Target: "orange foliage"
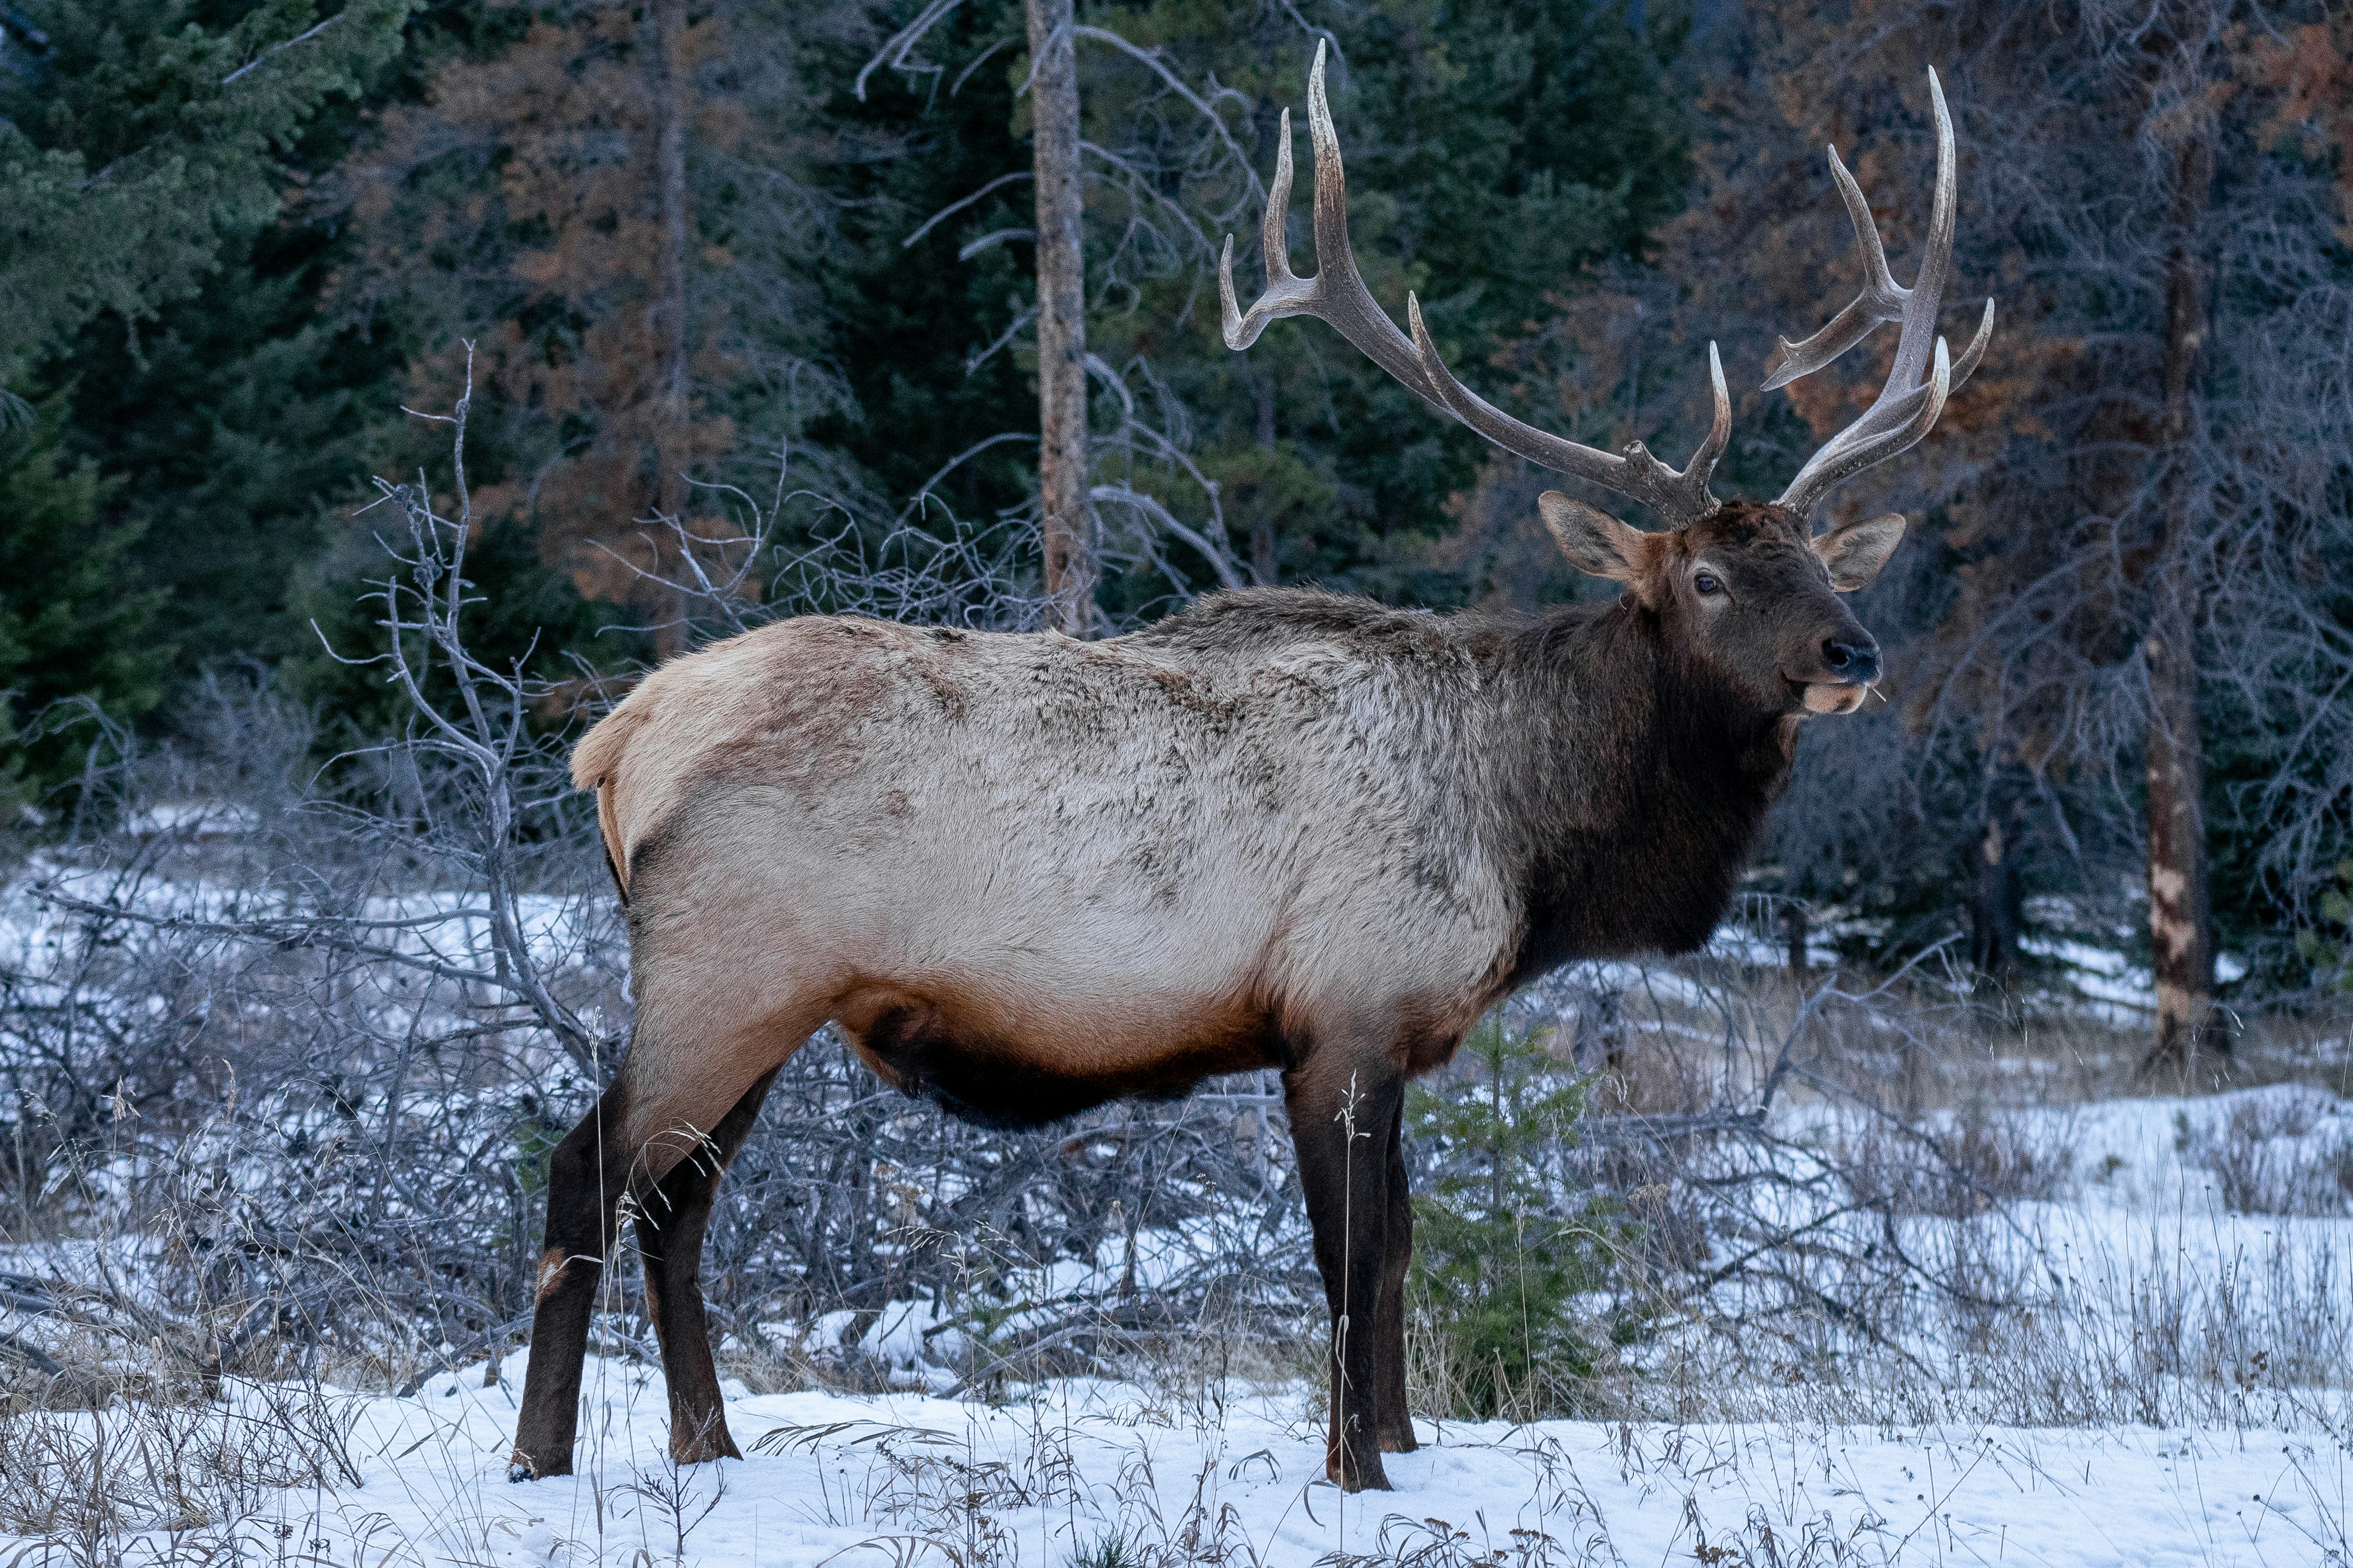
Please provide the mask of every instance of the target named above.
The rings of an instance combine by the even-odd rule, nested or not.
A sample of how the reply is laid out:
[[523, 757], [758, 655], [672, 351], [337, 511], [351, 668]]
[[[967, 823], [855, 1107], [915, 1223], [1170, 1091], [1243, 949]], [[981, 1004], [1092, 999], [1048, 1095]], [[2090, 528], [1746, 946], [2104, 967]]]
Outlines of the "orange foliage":
[[2353, 243], [2353, 16], [2339, 7], [2329, 12], [2326, 20], [2292, 28], [2280, 38], [2266, 37], [2254, 40], [2249, 51], [2249, 76], [2280, 94], [2264, 128], [2273, 145], [2294, 137], [2335, 153], [2337, 200], [2347, 221], [2339, 226], [2339, 236]]
[[[353, 292], [425, 300], [438, 328], [478, 338], [479, 421], [521, 431], [519, 461], [476, 495], [480, 512], [529, 517], [549, 563], [567, 568], [583, 592], [621, 601], [646, 600], [643, 585], [616, 556], [652, 564], [642, 522], [655, 512], [662, 463], [691, 469], [729, 448], [735, 437], [729, 421], [693, 400], [684, 429], [672, 427], [659, 394], [662, 357], [656, 330], [658, 229], [650, 44], [633, 6], [581, 7], [563, 25], [542, 20], [494, 59], [453, 59], [436, 75], [425, 103], [386, 114], [377, 148], [353, 170], [354, 216], [375, 236], [367, 274], [345, 280]], [[692, 382], [724, 371], [707, 317], [689, 307]], [[738, 111], [711, 107], [693, 123], [692, 140], [723, 145], [741, 139]], [[687, 29], [689, 64], [713, 47], [708, 21]], [[445, 183], [456, 177], [474, 182], [464, 200], [448, 199]], [[724, 250], [702, 250], [703, 268], [729, 265]]]

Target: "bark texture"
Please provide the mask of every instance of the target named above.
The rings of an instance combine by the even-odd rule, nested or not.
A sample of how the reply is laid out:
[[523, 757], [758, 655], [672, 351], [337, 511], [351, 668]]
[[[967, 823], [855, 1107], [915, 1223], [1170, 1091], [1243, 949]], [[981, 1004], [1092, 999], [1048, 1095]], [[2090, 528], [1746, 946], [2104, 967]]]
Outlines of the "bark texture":
[[1040, 402], [1040, 477], [1047, 627], [1083, 637], [1095, 630], [1099, 526], [1088, 489], [1082, 210], [1079, 163], [1080, 131], [1071, 0], [1026, 0], [1027, 26], [1034, 70], [1030, 83], [1036, 205], [1039, 374]]
[[2023, 892], [2021, 835], [2023, 826], [2022, 798], [2013, 782], [1999, 769], [1988, 784], [1978, 838], [1968, 853], [1975, 887], [1970, 906], [1970, 952], [1972, 964], [1979, 973], [2000, 982], [2015, 973], [2023, 930]]
[[2216, 1040], [2211, 1025], [2215, 971], [2206, 836], [2202, 807], [2203, 755], [2198, 716], [2197, 571], [2186, 556], [2193, 546], [2192, 487], [2193, 396], [2203, 358], [2207, 323], [2207, 281], [2198, 237], [2211, 195], [2214, 156], [2211, 132], [2200, 132], [2180, 149], [2167, 283], [2160, 460], [2165, 466], [2156, 603], [2144, 648], [2151, 695], [2147, 745], [2147, 873], [2158, 1024], [2148, 1064], [2179, 1063], [2185, 1081], [2193, 1075], [2198, 1051]]
[[[650, 318], [656, 354], [656, 506], [664, 517], [682, 518], [686, 502], [684, 469], [688, 460], [690, 411], [686, 292], [687, 245], [689, 223], [685, 126], [691, 110], [685, 47], [685, 0], [655, 0], [649, 11], [653, 33], [653, 124], [659, 226], [655, 296]], [[684, 650], [684, 605], [676, 603], [659, 634], [659, 652], [666, 658]]]

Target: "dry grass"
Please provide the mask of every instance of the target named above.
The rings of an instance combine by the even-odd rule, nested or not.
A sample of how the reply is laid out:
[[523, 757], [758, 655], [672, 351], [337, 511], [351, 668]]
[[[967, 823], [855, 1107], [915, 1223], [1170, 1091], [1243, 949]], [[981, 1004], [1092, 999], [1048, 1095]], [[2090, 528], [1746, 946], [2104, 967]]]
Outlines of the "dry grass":
[[2216, 1179], [2223, 1205], [2234, 1214], [2339, 1218], [2353, 1214], [2353, 1122], [2316, 1094], [2245, 1100], [2232, 1107], [2226, 1117], [2192, 1120], [2185, 1113], [2177, 1117], [2177, 1141], [2185, 1161], [2207, 1171]]
[[238, 1532], [257, 1520], [283, 1510], [285, 1492], [316, 1492], [359, 1482], [348, 1443], [357, 1400], [302, 1383], [231, 1384], [214, 1399], [183, 1379], [152, 1375], [138, 1382], [136, 1396], [114, 1398], [105, 1408], [72, 1411], [21, 1408], [0, 1414], [0, 1531], [37, 1542], [41, 1554], [17, 1562], [57, 1562], [90, 1568], [139, 1557], [154, 1562], [190, 1563], [238, 1560]]

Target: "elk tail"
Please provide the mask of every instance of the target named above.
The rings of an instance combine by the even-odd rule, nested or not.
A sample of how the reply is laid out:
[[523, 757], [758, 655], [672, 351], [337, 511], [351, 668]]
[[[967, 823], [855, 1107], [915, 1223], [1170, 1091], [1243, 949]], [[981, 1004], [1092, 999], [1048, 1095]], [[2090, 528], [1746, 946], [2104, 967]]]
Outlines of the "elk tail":
[[619, 900], [625, 910], [628, 904], [628, 889], [620, 865], [621, 849], [613, 804], [613, 790], [609, 779], [602, 779], [596, 784], [598, 822], [606, 862], [615, 885]]
[[627, 701], [594, 726], [574, 749], [570, 765], [575, 786], [596, 791], [599, 828], [607, 867], [625, 908], [628, 900], [625, 847], [615, 796], [615, 780], [625, 748], [644, 717]]

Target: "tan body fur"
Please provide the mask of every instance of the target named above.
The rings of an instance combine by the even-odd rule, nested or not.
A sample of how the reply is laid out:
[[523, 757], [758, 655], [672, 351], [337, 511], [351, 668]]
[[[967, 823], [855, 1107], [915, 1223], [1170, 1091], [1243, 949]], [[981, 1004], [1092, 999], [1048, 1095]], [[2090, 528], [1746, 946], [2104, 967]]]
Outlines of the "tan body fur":
[[[1479, 831], [1480, 781], [1461, 774], [1483, 750], [1461, 731], [1482, 721], [1480, 670], [1463, 658], [1448, 679], [1445, 621], [1397, 616], [1428, 628], [1429, 650], [1409, 676], [1337, 640], [1209, 650], [1150, 637], [1085, 644], [1054, 634], [1001, 637], [832, 618], [785, 621], [663, 667], [578, 746], [575, 778], [599, 794], [617, 871], [631, 895], [642, 1051], [671, 1049], [664, 1017], [680, 1011], [679, 1048], [698, 1054], [649, 1076], [726, 1099], [832, 1018], [894, 1079], [892, 1027], [956, 1040], [979, 1079], [1013, 1071], [1039, 1104], [1043, 1082], [1177, 1093], [1205, 1073], [1274, 1064], [1263, 1026], [1343, 1016], [1414, 1022], [1419, 1069], [1434, 1065], [1501, 990], [1519, 930], [1513, 891]], [[629, 1125], [642, 1136], [684, 1107], [648, 1103]], [[713, 1012], [726, 1014], [729, 1060], [712, 1060]], [[985, 1119], [1038, 1120], [1015, 1105], [976, 1107]]]

